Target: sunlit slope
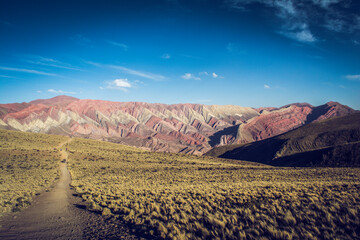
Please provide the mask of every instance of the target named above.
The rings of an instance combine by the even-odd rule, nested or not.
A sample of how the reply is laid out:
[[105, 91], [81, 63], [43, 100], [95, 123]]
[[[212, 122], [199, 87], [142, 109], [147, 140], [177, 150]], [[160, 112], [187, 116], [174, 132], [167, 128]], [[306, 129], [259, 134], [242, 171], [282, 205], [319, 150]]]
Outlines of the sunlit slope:
[[269, 239], [333, 239], [337, 238], [348, 239], [359, 238], [358, 231], [360, 211], [359, 198], [360, 174], [359, 169], [308, 169], [298, 169], [276, 168], [258, 164], [214, 158], [162, 153], [153, 153], [130, 147], [97, 141], [81, 139], [74, 139], [66, 146], [69, 151], [69, 165], [73, 180], [72, 184], [81, 197], [87, 202], [88, 209], [106, 215], [112, 215], [121, 219], [148, 235], [150, 239], [157, 237], [169, 239], [258, 239], [262, 237]]
[[299, 128], [282, 135], [261, 141], [242, 145], [235, 145], [216, 148], [208, 152], [206, 155], [232, 159], [236, 159], [263, 163], [272, 165], [285, 166], [306, 166], [359, 167], [360, 163], [360, 114], [355, 114], [347, 116], [335, 118], [314, 123]]
[[0, 215], [12, 211], [17, 211], [29, 204], [35, 194], [50, 186], [58, 175], [58, 164], [60, 160], [60, 156], [57, 150], [53, 148], [65, 141], [68, 137], [59, 136], [6, 130], [0, 130]]

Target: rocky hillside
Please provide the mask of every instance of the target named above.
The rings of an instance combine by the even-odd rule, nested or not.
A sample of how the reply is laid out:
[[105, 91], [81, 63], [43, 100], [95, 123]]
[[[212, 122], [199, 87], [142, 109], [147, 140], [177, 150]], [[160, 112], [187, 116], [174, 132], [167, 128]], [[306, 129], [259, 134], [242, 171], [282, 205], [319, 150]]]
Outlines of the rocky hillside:
[[180, 152], [184, 153], [201, 154], [208, 151], [214, 146], [235, 143], [245, 143], [268, 138], [288, 131], [308, 123], [337, 116], [341, 116], [356, 112], [352, 109], [338, 103], [331, 102], [318, 107], [314, 107], [308, 104], [293, 104], [279, 108], [270, 108], [254, 109], [249, 107], [191, 104], [176, 104], [172, 105], [135, 102], [114, 102], [98, 100], [83, 100], [66, 96], [58, 96], [51, 99], [41, 99], [26, 103], [0, 104], [0, 128], [13, 129], [24, 131], [59, 134], [80, 137], [98, 139], [142, 147], [157, 151]]
[[221, 146], [211, 150], [206, 155], [239, 160], [244, 160], [278, 166], [300, 166], [355, 167], [360, 167], [360, 112], [355, 114], [318, 121], [288, 132], [284, 134], [263, 140], [246, 144]]

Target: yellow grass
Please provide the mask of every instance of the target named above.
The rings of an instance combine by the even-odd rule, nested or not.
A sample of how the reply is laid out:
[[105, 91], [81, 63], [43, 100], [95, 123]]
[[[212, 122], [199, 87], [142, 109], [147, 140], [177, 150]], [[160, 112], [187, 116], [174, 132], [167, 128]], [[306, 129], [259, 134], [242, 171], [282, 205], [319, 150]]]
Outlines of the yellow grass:
[[355, 239], [360, 237], [360, 170], [347, 168], [276, 168], [242, 162], [233, 163], [214, 158], [172, 154], [146, 152], [135, 148], [91, 140], [75, 139], [67, 145], [70, 155], [69, 167], [73, 178], [72, 185], [87, 203], [90, 210], [100, 212], [104, 215], [111, 215], [120, 218], [141, 229], [147, 234], [170, 239], [314, 239]]
[[27, 133], [4, 130], [0, 130], [0, 216], [7, 212], [16, 211], [29, 205], [34, 195], [38, 193], [45, 188], [49, 187], [58, 175], [58, 164], [60, 160], [60, 153], [53, 148], [68, 138], [66, 137], [41, 134]]

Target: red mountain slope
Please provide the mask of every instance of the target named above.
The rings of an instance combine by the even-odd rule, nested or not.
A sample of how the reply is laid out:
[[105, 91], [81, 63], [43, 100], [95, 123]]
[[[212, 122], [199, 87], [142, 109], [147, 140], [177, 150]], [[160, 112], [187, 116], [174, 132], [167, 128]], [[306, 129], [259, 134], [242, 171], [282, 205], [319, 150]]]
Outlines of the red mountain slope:
[[157, 151], [164, 151], [200, 154], [209, 150], [212, 146], [235, 143], [251, 142], [271, 137], [317, 120], [346, 115], [356, 111], [341, 104], [331, 102], [318, 107], [314, 107], [308, 104], [294, 104], [278, 108], [268, 108], [256, 109], [229, 105], [225, 106], [213, 105], [209, 106], [198, 104], [176, 104], [172, 105], [135, 102], [116, 102], [97, 100], [83, 100], [66, 96], [59, 96], [54, 98], [37, 100], [28, 103], [0, 104], [0, 127], [26, 131], [59, 134], [81, 137], [99, 139], [147, 148]]

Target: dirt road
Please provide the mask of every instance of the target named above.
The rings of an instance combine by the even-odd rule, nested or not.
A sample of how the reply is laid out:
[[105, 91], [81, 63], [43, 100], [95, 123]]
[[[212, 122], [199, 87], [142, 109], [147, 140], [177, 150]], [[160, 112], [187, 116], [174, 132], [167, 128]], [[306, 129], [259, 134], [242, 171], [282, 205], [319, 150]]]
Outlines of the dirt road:
[[63, 146], [72, 140], [70, 139], [57, 147], [61, 154], [63, 160], [60, 164], [60, 175], [58, 180], [49, 191], [44, 191], [40, 196], [36, 197], [29, 207], [20, 212], [9, 215], [0, 220], [0, 239], [121, 239], [137, 239], [137, 237], [130, 234], [128, 229], [124, 224], [113, 219], [107, 219], [97, 214], [86, 211], [85, 206], [81, 199], [77, 197], [74, 191], [70, 189], [71, 176], [67, 168], [68, 154]]

